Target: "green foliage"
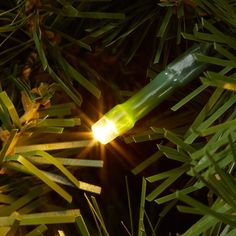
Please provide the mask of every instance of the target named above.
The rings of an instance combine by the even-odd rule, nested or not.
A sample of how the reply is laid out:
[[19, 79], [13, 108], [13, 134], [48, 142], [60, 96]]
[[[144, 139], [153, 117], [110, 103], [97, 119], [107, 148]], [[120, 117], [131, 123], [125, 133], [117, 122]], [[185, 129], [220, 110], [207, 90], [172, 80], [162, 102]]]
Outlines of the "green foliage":
[[[94, 169], [104, 167], [96, 144], [89, 133], [91, 124], [97, 117], [90, 108], [106, 100], [106, 86], [112, 90], [113, 101], [101, 105], [102, 110], [131, 95], [145, 83], [137, 79], [115, 78], [115, 72], [108, 80], [99, 66], [94, 66], [97, 59], [108, 53], [113, 61], [104, 66], [108, 67], [113, 63], [114, 68], [130, 75], [129, 67], [141, 54], [142, 60], [146, 60], [144, 70], [152, 78], [172, 60], [194, 42], [211, 43], [213, 47], [213, 53], [209, 56], [196, 55], [198, 60], [209, 63], [208, 69], [192, 84], [176, 92], [163, 106], [155, 111], [123, 138], [125, 148], [148, 144], [153, 147], [154, 152], [145, 155], [144, 161], [135, 160], [137, 164], [130, 172], [137, 178], [142, 177], [141, 189], [132, 194], [133, 187], [126, 177], [127, 204], [122, 202], [123, 196], [118, 196], [116, 205], [125, 209], [121, 220], [118, 216], [116, 224], [121, 223], [122, 230], [117, 235], [164, 235], [162, 225], [175, 208], [183, 214], [196, 215], [196, 221], [181, 232], [175, 231], [169, 222], [169, 233], [187, 236], [208, 235], [232, 236], [236, 234], [235, 229], [236, 190], [235, 186], [236, 136], [236, 119], [235, 98], [236, 84], [235, 72], [236, 64], [235, 44], [236, 22], [236, 6], [234, 1], [227, 0], [217, 1], [213, 0], [159, 1], [148, 0], [130, 1], [89, 0], [85, 1], [42, 1], [21, 0], [1, 2], [0, 19], [0, 117], [1, 123], [0, 136], [2, 143], [0, 155], [0, 235], [57, 235], [61, 229], [67, 235], [75, 234], [75, 229], [81, 235], [116, 235], [104, 214], [106, 208], [93, 196], [80, 194], [84, 191], [94, 194], [100, 194], [102, 186], [98, 186], [97, 176]], [[168, 162], [164, 169], [155, 167]], [[73, 229], [67, 228], [66, 223], [73, 223]], [[138, 191], [139, 203], [135, 202]], [[77, 199], [81, 195], [78, 203], [73, 199]], [[85, 152], [87, 159], [82, 159]]]
[[[224, 12], [229, 10], [233, 19], [235, 14], [232, 15], [232, 7], [226, 7], [230, 4], [227, 0], [224, 6], [216, 1], [196, 1], [202, 11], [207, 11], [207, 16], [221, 12], [220, 18], [225, 25], [223, 32], [216, 28], [222, 24], [219, 23], [219, 14], [216, 15], [217, 20], [212, 17], [211, 22], [203, 17], [201, 22], [196, 24], [193, 31], [193, 35], [183, 33], [184, 38], [202, 42], [203, 41], [214, 42], [214, 50], [219, 53], [212, 57], [198, 56], [199, 60], [215, 65], [214, 71], [207, 71], [201, 79], [203, 84], [177, 103], [172, 109], [175, 111], [182, 109], [190, 103], [194, 104], [200, 95], [198, 94], [209, 91], [209, 86], [217, 88], [209, 98], [207, 103], [203, 106], [198, 115], [193, 122], [188, 125], [187, 132], [185, 126], [177, 132], [161, 132], [157, 129], [158, 134], [163, 133], [163, 137], [171, 142], [166, 145], [158, 145], [159, 150], [167, 157], [184, 163], [189, 169], [188, 174], [194, 177], [195, 185], [191, 180], [191, 186], [189, 185], [175, 193], [171, 194], [155, 199], [155, 203], [162, 204], [168, 201], [173, 201], [176, 197], [180, 200], [191, 206], [191, 209], [184, 206], [178, 206], [178, 210], [191, 214], [200, 214], [205, 215], [182, 235], [220, 235], [221, 231], [230, 236], [234, 230], [234, 226], [235, 217], [233, 216], [234, 208], [234, 194], [227, 191], [235, 191], [235, 181], [232, 175], [235, 163], [235, 138], [233, 138], [235, 130], [234, 123], [235, 117], [234, 70], [235, 66], [234, 45], [232, 37], [235, 25], [233, 21], [226, 18], [222, 19], [222, 12], [228, 16], [231, 15]], [[146, 178], [150, 181], [159, 180], [163, 175], [169, 178], [162, 182], [157, 188], [146, 197], [147, 200], [154, 200], [152, 196], [155, 191], [168, 189], [170, 179], [175, 180], [175, 171], [182, 167], [178, 167]], [[187, 195], [204, 187], [208, 189], [213, 196], [217, 197], [206, 206], [193, 198]], [[125, 139], [135, 141], [137, 133]], [[178, 126], [178, 120], [174, 115], [173, 122]], [[141, 168], [147, 162], [148, 159], [139, 165]], [[135, 168], [133, 172], [138, 173]], [[148, 141], [144, 139], [143, 142]]]

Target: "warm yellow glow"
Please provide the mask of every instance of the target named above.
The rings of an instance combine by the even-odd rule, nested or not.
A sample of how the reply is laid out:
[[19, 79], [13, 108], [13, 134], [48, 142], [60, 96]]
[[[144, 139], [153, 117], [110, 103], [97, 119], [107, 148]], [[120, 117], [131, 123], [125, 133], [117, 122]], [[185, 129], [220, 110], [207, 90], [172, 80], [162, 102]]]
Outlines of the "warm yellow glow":
[[119, 134], [116, 127], [114, 123], [105, 117], [103, 117], [92, 126], [92, 130], [94, 138], [103, 144], [107, 144], [108, 143], [115, 139]]
[[59, 236], [65, 236], [65, 235], [64, 231], [60, 230], [58, 230]]
[[233, 90], [231, 91], [236, 91], [236, 85], [231, 83], [225, 83], [223, 87], [224, 89]]

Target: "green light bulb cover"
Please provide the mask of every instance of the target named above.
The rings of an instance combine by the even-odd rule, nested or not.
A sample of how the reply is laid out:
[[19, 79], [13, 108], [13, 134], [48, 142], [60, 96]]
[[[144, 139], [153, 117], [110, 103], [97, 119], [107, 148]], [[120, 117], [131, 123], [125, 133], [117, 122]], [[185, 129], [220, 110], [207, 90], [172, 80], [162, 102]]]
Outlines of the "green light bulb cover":
[[[164, 100], [171, 95], [176, 88], [181, 87], [185, 85], [193, 79], [195, 78], [206, 69], [207, 63], [200, 62], [196, 59], [195, 54], [200, 54], [205, 55], [209, 53], [210, 48], [211, 48], [209, 44], [197, 44], [192, 47], [179, 57], [168, 65], [165, 70], [160, 73], [147, 85], [137, 93], [125, 102], [116, 106], [106, 113], [98, 122], [94, 124], [92, 128], [94, 132], [100, 125], [102, 120], [103, 125], [107, 122], [112, 123], [113, 128], [112, 130], [112, 134], [108, 134], [109, 138], [105, 138], [105, 139], [102, 143], [107, 143], [113, 140], [118, 136], [123, 134], [132, 128], [136, 122], [147, 114]], [[99, 132], [102, 132], [101, 128]]]

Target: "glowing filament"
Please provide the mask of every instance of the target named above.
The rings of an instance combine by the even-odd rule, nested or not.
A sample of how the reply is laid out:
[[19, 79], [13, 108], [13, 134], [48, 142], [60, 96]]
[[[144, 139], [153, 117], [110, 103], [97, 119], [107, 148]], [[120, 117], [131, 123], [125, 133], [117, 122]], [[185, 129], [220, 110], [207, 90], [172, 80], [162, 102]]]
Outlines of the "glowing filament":
[[104, 117], [101, 118], [101, 119], [92, 126], [92, 130], [94, 138], [103, 144], [106, 144], [110, 142], [118, 136], [119, 134], [116, 127], [114, 123], [108, 119]]

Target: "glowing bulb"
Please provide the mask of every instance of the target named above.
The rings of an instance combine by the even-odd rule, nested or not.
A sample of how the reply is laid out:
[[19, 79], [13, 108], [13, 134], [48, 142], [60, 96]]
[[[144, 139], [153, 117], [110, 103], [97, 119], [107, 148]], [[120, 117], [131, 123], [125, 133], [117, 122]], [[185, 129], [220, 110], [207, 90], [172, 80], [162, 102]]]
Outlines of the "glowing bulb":
[[119, 134], [116, 127], [114, 123], [105, 117], [102, 117], [101, 119], [92, 126], [92, 130], [94, 138], [103, 144], [106, 144], [110, 142], [118, 136]]
[[198, 61], [194, 54], [207, 55], [212, 45], [208, 44], [199, 45], [201, 44], [194, 46], [187, 51], [181, 56], [168, 65], [165, 70], [161, 72], [147, 85], [133, 96], [123, 103], [117, 105], [110, 110], [97, 122], [92, 127], [92, 131], [95, 139], [104, 144], [106, 144], [113, 140], [117, 137], [124, 134], [131, 129], [132, 129], [135, 123], [146, 115], [165, 99], [173, 93], [175, 89], [185, 85], [205, 70], [208, 64]]

